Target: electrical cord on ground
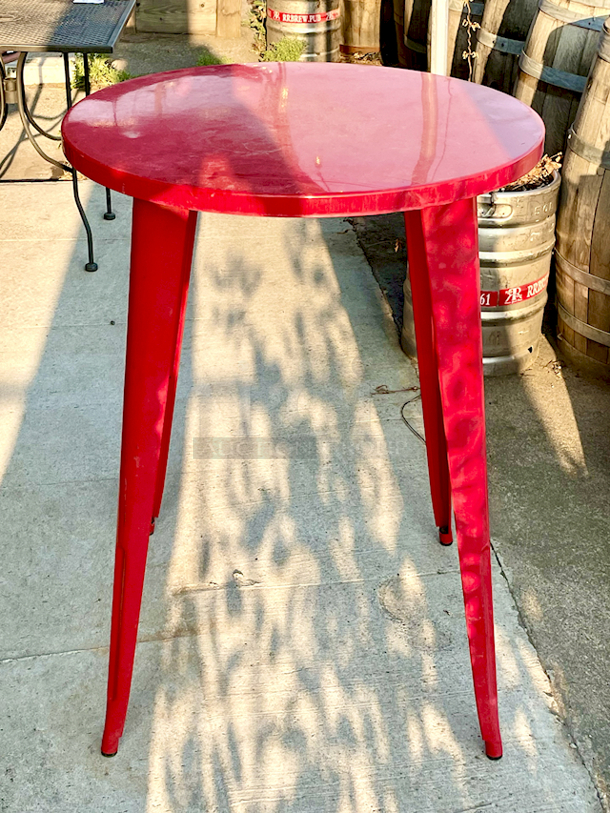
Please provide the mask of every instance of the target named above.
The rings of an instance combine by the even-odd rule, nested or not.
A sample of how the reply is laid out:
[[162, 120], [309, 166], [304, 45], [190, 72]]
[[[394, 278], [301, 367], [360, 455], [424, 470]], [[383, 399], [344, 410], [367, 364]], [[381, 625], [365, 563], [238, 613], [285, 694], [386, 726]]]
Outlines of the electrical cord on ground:
[[404, 408], [413, 403], [422, 397], [420, 392], [413, 397], [405, 402], [402, 407], [400, 411], [402, 419], [410, 431], [425, 445], [425, 439], [410, 423], [407, 419], [404, 414]]

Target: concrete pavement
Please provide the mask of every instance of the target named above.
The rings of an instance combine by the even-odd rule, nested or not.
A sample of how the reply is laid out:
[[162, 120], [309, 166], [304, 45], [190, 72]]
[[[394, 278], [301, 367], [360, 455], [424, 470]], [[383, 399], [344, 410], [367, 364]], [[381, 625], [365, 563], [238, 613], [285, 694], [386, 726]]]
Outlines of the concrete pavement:
[[[610, 386], [583, 377], [561, 361], [552, 342], [555, 329], [553, 307], [548, 307], [538, 360], [524, 375], [485, 379], [492, 541], [528, 634], [535, 645], [551, 682], [553, 693], [569, 731], [608, 808], [610, 781], [610, 650], [608, 646], [610, 562], [607, 530], [610, 519], [610, 436], [608, 429]], [[402, 287], [405, 263], [403, 218], [398, 214], [354, 221], [360, 244], [389, 303], [399, 332], [402, 318]]]
[[[500, 568], [494, 572], [501, 713], [506, 752], [500, 763], [484, 758], [476, 719], [455, 550], [438, 546], [429, 500], [424, 450], [399, 417], [417, 382], [416, 372], [400, 351], [392, 318], [349, 223], [201, 216], [165, 501], [150, 550], [131, 705], [119, 755], [107, 761], [98, 754], [104, 707], [119, 452], [129, 241], [129, 201], [117, 195], [117, 221], [105, 224], [103, 190], [87, 182], [83, 190], [95, 232], [100, 271], [84, 273], [85, 244], [68, 183], [0, 186], [3, 212], [19, 210], [0, 235], [2, 321], [0, 327], [0, 549], [2, 553], [0, 697], [0, 809], [9, 813], [131, 811], [307, 811], [408, 813], [474, 811], [601, 811], [596, 789], [558, 714], [551, 685], [527, 636]], [[243, 442], [264, 439], [276, 456], [243, 457]], [[416, 403], [407, 408], [412, 421], [420, 421]]]

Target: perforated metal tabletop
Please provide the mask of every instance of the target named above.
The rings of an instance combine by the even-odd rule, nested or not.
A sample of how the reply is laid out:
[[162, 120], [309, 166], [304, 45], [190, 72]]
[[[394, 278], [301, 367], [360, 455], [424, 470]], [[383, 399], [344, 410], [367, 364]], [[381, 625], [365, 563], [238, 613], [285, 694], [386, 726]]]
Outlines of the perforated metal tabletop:
[[117, 40], [136, 4], [136, 0], [104, 0], [102, 4], [84, 3], [74, 3], [70, 0], [0, 0], [0, 50], [82, 53], [111, 53]]

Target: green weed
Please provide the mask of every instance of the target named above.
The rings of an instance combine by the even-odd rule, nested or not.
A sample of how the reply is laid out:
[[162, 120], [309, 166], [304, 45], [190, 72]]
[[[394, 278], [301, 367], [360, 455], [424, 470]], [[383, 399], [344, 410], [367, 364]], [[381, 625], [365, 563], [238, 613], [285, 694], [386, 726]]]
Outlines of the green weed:
[[217, 56], [211, 52], [206, 50], [201, 55], [197, 61], [196, 66], [204, 66], [226, 64], [226, 59]]
[[[118, 70], [113, 68], [107, 55], [101, 54], [88, 54], [90, 80], [92, 89], [98, 89], [124, 81], [133, 77], [126, 70]], [[85, 89], [85, 84], [84, 63], [82, 54], [78, 54], [75, 59], [74, 72], [72, 82], [73, 87], [79, 89]]]
[[284, 37], [261, 54], [261, 61], [275, 61], [279, 62], [298, 61], [305, 49], [305, 42], [294, 38]]

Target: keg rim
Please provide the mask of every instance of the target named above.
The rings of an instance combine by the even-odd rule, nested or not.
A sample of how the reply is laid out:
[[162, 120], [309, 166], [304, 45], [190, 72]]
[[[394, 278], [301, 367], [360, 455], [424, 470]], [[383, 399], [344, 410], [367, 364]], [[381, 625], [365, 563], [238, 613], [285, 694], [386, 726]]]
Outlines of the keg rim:
[[531, 197], [538, 195], [546, 194], [550, 192], [554, 192], [561, 182], [561, 173], [556, 168], [553, 172], [552, 182], [548, 183], [533, 189], [523, 190], [495, 191], [480, 195], [478, 198], [491, 203], [493, 198], [493, 202], [507, 201], [519, 197]]

